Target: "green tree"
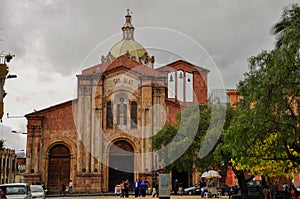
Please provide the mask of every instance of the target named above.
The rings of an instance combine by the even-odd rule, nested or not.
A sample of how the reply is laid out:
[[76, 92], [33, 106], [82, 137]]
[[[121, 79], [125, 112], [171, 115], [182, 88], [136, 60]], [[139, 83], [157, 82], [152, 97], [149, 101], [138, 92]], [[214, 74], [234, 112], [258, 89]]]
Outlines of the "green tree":
[[[265, 176], [268, 184], [274, 186], [277, 182], [279, 176], [290, 178], [292, 173], [298, 170], [300, 162], [300, 134], [299, 129], [300, 125], [299, 110], [296, 105], [300, 103], [300, 65], [299, 61], [300, 33], [300, 18], [298, 5], [294, 5], [289, 9], [285, 7], [281, 21], [274, 26], [274, 33], [279, 33], [279, 39], [274, 50], [261, 52], [260, 54], [249, 59], [249, 72], [246, 73], [244, 80], [240, 81], [238, 85], [237, 92], [245, 98], [239, 105], [236, 115], [232, 121], [228, 130], [224, 132], [224, 145], [222, 149], [232, 156], [230, 163], [235, 172], [247, 172], [251, 174]], [[247, 189], [242, 189], [242, 196], [247, 199]]]
[[[226, 171], [228, 167], [227, 162], [229, 162], [229, 156], [224, 155], [216, 156], [214, 153], [217, 145], [223, 142], [221, 134], [223, 126], [226, 130], [230, 123], [230, 119], [232, 118], [233, 110], [228, 105], [226, 110], [226, 106], [221, 104], [208, 106], [203, 104], [195, 104], [187, 107], [176, 116], [178, 122], [176, 125], [166, 124], [163, 128], [157, 135], [153, 137], [153, 146], [155, 150], [158, 150], [167, 147], [167, 149], [163, 150], [159, 153], [160, 158], [164, 160], [167, 166], [164, 170], [169, 171], [176, 170], [182, 172], [192, 172], [196, 170], [203, 172], [212, 169], [222, 169]], [[181, 154], [180, 157], [170, 164], [167, 160], [171, 159], [170, 154], [175, 154]], [[189, 147], [182, 151], [182, 147], [188, 145]], [[204, 148], [204, 151], [200, 151]], [[226, 116], [226, 118], [222, 118]], [[210, 146], [212, 147], [205, 147]]]
[[272, 28], [272, 34], [277, 36], [276, 47], [277, 48], [281, 47], [283, 44], [284, 43], [289, 42], [289, 40], [286, 35], [290, 34], [290, 32], [293, 32], [297, 30], [298, 29], [293, 29], [299, 25], [300, 11], [300, 7], [299, 9], [298, 4], [294, 4], [293, 6], [292, 4], [292, 9], [286, 8], [284, 8], [282, 17], [280, 21], [275, 24]]
[[[164, 149], [159, 152], [160, 159], [164, 159], [166, 166], [165, 170], [170, 171], [174, 169], [180, 172], [191, 172], [194, 170], [195, 162], [198, 157], [198, 153], [200, 149], [202, 137], [205, 135], [209, 125], [210, 119], [210, 109], [206, 105], [200, 104], [195, 104], [185, 108], [181, 113], [177, 115], [178, 124], [172, 125], [167, 123], [158, 134], [153, 137], [153, 146], [155, 150]], [[177, 155], [180, 154], [179, 158], [174, 159], [174, 155]]]

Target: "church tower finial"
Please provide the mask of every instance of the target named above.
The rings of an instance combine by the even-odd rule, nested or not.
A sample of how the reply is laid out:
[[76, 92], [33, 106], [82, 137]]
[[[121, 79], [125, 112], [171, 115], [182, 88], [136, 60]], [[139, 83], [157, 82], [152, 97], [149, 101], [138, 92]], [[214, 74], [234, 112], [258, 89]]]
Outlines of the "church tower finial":
[[133, 34], [134, 28], [131, 22], [131, 14], [130, 9], [127, 9], [127, 14], [125, 16], [126, 20], [125, 23], [122, 28], [123, 34], [123, 39], [133, 39]]
[[134, 32], [134, 27], [131, 22], [131, 14], [132, 14], [128, 8], [127, 11], [125, 15], [125, 19], [126, 19], [125, 23], [122, 27], [123, 36], [122, 40], [115, 44], [110, 50], [108, 55], [101, 58], [102, 62], [106, 62], [108, 60], [112, 60], [119, 57], [123, 55], [127, 56], [126, 57], [141, 63], [152, 68], [153, 68], [154, 62], [155, 61], [154, 56], [149, 56], [147, 51], [146, 50], [141, 44], [134, 40], [133, 36]]

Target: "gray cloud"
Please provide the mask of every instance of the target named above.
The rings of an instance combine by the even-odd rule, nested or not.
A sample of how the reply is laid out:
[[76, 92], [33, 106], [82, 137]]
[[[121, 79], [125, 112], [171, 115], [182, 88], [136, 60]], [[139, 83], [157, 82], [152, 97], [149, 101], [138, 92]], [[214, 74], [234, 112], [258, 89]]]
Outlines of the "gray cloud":
[[[274, 47], [275, 38], [269, 34], [271, 26], [279, 20], [283, 8], [294, 2], [287, 0], [262, 0], [244, 1], [234, 0], [230, 1], [214, 0], [210, 1], [198, 0], [182, 1], [178, 0], [152, 1], [141, 0], [137, 1], [107, 1], [91, 0], [87, 1], [77, 0], [48, 0], [44, 1], [24, 0], [2, 0], [0, 10], [0, 27], [5, 27], [0, 32], [0, 38], [5, 40], [0, 43], [0, 51], [11, 52], [16, 55], [15, 60], [10, 65], [11, 73], [17, 73], [19, 79], [7, 81], [6, 88], [8, 94], [5, 100], [6, 111], [18, 115], [23, 115], [35, 109], [40, 109], [73, 98], [74, 85], [76, 80], [75, 76], [81, 64], [90, 52], [100, 43], [114, 34], [120, 33], [124, 20], [125, 9], [130, 8], [133, 14], [132, 22], [136, 28], [136, 40], [142, 44], [149, 47], [153, 44], [167, 43], [171, 49], [177, 48], [188, 55], [191, 60], [204, 67], [209, 61], [194, 51], [194, 47], [186, 47], [183, 40], [159, 34], [146, 34], [137, 28], [146, 27], [159, 27], [176, 30], [192, 38], [204, 47], [218, 67], [227, 88], [234, 88], [237, 83], [243, 76], [247, 69], [247, 58], [258, 53], [264, 49], [268, 50]], [[94, 60], [85, 62], [84, 68], [96, 63], [101, 54], [107, 53], [113, 43], [101, 46], [93, 54]], [[4, 118], [3, 124], [25, 130], [26, 120], [9, 120]]]

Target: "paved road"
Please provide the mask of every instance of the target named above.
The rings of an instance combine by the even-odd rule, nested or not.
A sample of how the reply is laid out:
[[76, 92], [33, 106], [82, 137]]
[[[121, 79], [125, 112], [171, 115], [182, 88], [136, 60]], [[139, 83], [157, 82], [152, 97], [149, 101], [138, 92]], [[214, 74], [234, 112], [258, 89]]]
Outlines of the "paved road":
[[[83, 199], [87, 198], [90, 199], [120, 199], [120, 197], [118, 196], [75, 196], [71, 197], [73, 196], [67, 196], [66, 194], [66, 197], [51, 197], [51, 199], [71, 199], [69, 198]], [[181, 196], [171, 196], [171, 199], [200, 199], [200, 196], [194, 196], [185, 195]], [[157, 198], [153, 198], [149, 195], [147, 195], [147, 196], [143, 198], [138, 198], [141, 199], [159, 199]], [[131, 196], [127, 199], [135, 199], [134, 196]]]
[[[84, 199], [86, 198], [91, 199], [120, 199], [120, 197], [118, 196], [72, 196], [68, 196], [64, 197], [51, 197], [51, 199], [71, 199], [69, 198]], [[187, 195], [184, 195], [174, 196], [172, 194], [171, 199], [200, 199], [200, 196], [196, 195], [191, 196]], [[147, 195], [147, 196], [143, 198], [138, 198], [141, 199], [159, 199], [157, 198], [153, 198], [149, 195]], [[127, 199], [135, 199], [134, 196], [131, 196]], [[228, 197], [222, 197], [222, 198], [226, 199], [224, 198], [228, 199]]]

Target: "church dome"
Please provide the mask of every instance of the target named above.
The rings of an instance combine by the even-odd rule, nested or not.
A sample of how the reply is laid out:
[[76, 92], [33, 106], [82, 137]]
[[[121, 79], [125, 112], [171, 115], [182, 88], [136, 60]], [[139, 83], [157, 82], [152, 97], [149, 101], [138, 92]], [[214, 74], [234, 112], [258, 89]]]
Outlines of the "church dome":
[[144, 56], [147, 52], [143, 46], [139, 43], [133, 39], [124, 39], [120, 41], [111, 48], [110, 52], [114, 57], [118, 57], [127, 53], [129, 53], [129, 54], [132, 58], [133, 59], [137, 61], [141, 61], [139, 59]]

